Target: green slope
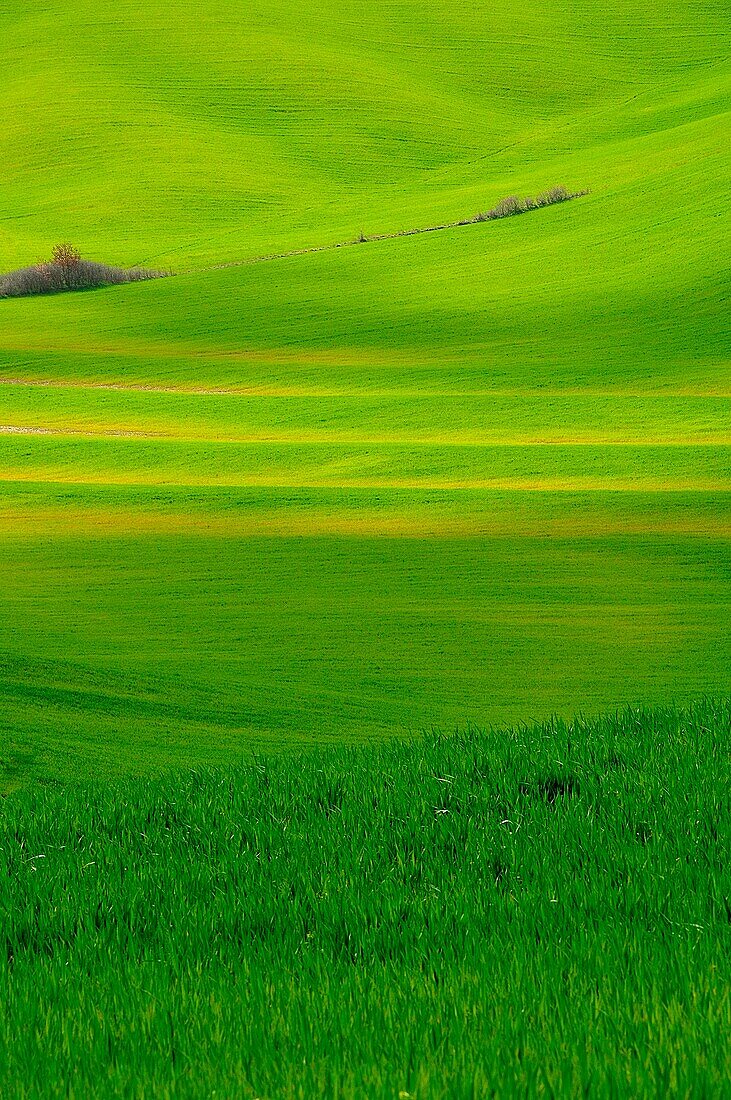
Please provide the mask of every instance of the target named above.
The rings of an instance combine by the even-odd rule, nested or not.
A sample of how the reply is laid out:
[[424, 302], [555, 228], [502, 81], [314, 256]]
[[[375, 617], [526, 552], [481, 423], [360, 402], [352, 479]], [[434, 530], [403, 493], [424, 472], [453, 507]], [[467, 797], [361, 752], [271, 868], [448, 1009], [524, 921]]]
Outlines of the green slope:
[[[32, 260], [64, 236], [98, 259], [169, 263], [189, 272], [174, 279], [58, 298], [0, 302], [0, 592], [6, 761], [46, 771], [135, 770], [182, 760], [216, 760], [260, 747], [524, 718], [729, 691], [731, 472], [727, 200], [729, 67], [717, 59], [728, 21], [723, 5], [623, 4], [611, 13], [594, 3], [527, 10], [516, 5], [318, 5], [309, 11], [269, 1], [233, 15], [229, 5], [132, 4], [107, 12], [94, 2], [30, 13], [14, 4], [0, 15], [0, 52], [10, 72], [0, 224], [1, 266]], [[218, 270], [191, 268], [461, 218], [512, 192], [533, 192], [557, 182], [592, 188], [585, 198], [513, 219]]]
[[429, 0], [418, 5], [379, 0], [366, 5], [332, 0], [307, 6], [288, 0], [258, 0], [237, 8], [224, 0], [195, 5], [167, 0], [120, 0], [111, 7], [89, 0], [69, 4], [51, 0], [40, 11], [11, 0], [0, 14], [4, 91], [0, 257], [5, 262], [32, 261], [60, 238], [72, 238], [87, 252], [120, 262], [157, 258], [170, 263], [231, 258], [286, 244], [313, 242], [471, 213], [494, 194], [559, 181], [586, 183], [603, 192], [624, 176], [643, 178], [632, 143], [715, 118], [728, 107], [729, 67], [719, 63], [729, 29], [727, 8], [714, 0], [664, 3], [661, 12], [647, 0], [623, 0], [609, 11], [592, 0], [527, 6], [511, 0], [460, 4], [453, 0]]

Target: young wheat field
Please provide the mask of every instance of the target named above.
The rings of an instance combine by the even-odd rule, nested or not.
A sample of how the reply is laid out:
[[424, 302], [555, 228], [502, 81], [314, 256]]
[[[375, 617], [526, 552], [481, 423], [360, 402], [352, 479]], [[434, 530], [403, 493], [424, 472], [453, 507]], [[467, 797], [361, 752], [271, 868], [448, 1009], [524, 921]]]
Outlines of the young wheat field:
[[[731, 348], [728, 210], [731, 80], [728, 6], [719, 0], [520, 3], [515, 0], [325, 1], [47, 0], [40, 7], [9, 0], [1, 6], [0, 276], [0, 366], [0, 939], [0, 1092], [13, 1100], [366, 1098], [728, 1096], [729, 1065], [729, 740], [731, 684]], [[79, 251], [85, 278], [172, 277], [31, 297], [2, 297], [8, 285], [52, 288], [47, 259]], [[571, 200], [528, 209], [526, 198], [557, 190]]]
[[[0, 301], [0, 605], [5, 787], [33, 777], [139, 773], [174, 764], [235, 762], [262, 750], [396, 736], [673, 702], [731, 692], [731, 494], [727, 203], [729, 67], [720, 62], [729, 13], [717, 0], [654, 7], [646, 0], [624, 0], [609, 14], [593, 0], [528, 7], [514, 3], [318, 4], [260, 0], [240, 12], [219, 1], [196, 7], [179, 0], [51, 2], [38, 14], [13, 0], [0, 15], [0, 53], [14, 77], [6, 91], [0, 254], [6, 270], [48, 255], [56, 241], [70, 240], [91, 260], [176, 270], [178, 277], [84, 293]], [[221, 269], [217, 265], [467, 219], [509, 195], [535, 195], [558, 183], [589, 195], [514, 217]]]

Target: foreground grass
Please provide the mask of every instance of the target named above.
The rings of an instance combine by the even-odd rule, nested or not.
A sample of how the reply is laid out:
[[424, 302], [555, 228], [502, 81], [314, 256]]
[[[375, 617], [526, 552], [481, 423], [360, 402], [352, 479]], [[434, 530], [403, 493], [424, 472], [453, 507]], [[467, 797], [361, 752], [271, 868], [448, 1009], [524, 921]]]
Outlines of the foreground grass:
[[399, 1097], [550, 1095], [723, 1096], [729, 1076], [731, 881], [729, 874], [731, 703], [701, 702], [686, 711], [625, 711], [616, 717], [403, 744], [261, 761], [250, 767], [83, 787], [35, 786], [6, 798], [0, 816], [0, 1073], [7, 1097]]

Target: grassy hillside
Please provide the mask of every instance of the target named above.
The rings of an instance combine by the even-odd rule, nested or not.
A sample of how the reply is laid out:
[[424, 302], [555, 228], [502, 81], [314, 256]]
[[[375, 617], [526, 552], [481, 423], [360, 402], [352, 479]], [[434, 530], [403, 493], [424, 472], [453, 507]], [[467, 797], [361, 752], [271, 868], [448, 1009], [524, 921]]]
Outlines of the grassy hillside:
[[623, 0], [609, 11], [590, 0], [529, 7], [511, 0], [460, 5], [452, 0], [428, 0], [418, 5], [377, 0], [367, 5], [332, 0], [304, 6], [289, 0], [258, 0], [238, 9], [223, 0], [196, 6], [176, 0], [121, 0], [111, 8], [86, 0], [70, 5], [52, 0], [39, 11], [11, 0], [0, 15], [6, 122], [1, 148], [4, 168], [0, 255], [12, 263], [30, 261], [61, 237], [113, 262], [219, 260], [279, 246], [403, 225], [414, 218], [458, 217], [489, 194], [578, 174], [602, 192], [629, 175], [636, 183], [645, 176], [636, 154], [636, 144], [709, 123], [728, 107], [729, 69], [719, 65], [728, 28], [728, 11], [715, 0], [669, 1], [660, 12], [647, 0]]
[[[515, 534], [494, 539], [325, 537], [209, 538], [187, 535], [90, 538], [79, 530], [74, 538], [12, 540], [0, 546], [0, 566], [14, 584], [2, 587], [2, 620], [13, 625], [4, 641], [0, 685], [6, 787], [33, 776], [78, 776], [158, 770], [170, 764], [220, 762], [251, 752], [322, 743], [370, 740], [437, 727], [444, 731], [559, 711], [575, 700], [589, 712], [629, 697], [686, 698], [728, 685], [728, 546], [690, 536], [609, 536], [568, 539]], [[563, 497], [555, 506], [562, 523], [577, 501]], [[502, 502], [508, 523], [514, 515], [513, 501]], [[156, 522], [154, 505], [139, 513]], [[310, 507], [302, 506], [303, 523], [310, 522]]]
[[[176, 265], [180, 278], [100, 292], [0, 303], [0, 604], [9, 628], [1, 643], [5, 785], [24, 775], [133, 771], [184, 761], [219, 761], [261, 747], [479, 724], [690, 698], [731, 689], [729, 554], [731, 499], [727, 199], [729, 66], [718, 60], [729, 17], [721, 3], [599, 6], [430, 3], [302, 6], [269, 0], [233, 13], [229, 4], [137, 3], [54, 3], [37, 12], [13, 2], [0, 13], [0, 55], [9, 72], [0, 221], [0, 267], [29, 262], [66, 237], [94, 259]], [[585, 198], [508, 220], [232, 268], [192, 272], [207, 265], [466, 217], [512, 192], [533, 193], [556, 182], [592, 190]]]
[[687, 711], [627, 712], [611, 719], [527, 728], [306, 757], [244, 768], [77, 787], [37, 786], [0, 804], [0, 1074], [8, 1100], [127, 1097], [191, 1100], [204, 1097], [443, 1098], [545, 1096], [724, 1098], [729, 1077], [729, 895], [731, 708], [709, 702]]

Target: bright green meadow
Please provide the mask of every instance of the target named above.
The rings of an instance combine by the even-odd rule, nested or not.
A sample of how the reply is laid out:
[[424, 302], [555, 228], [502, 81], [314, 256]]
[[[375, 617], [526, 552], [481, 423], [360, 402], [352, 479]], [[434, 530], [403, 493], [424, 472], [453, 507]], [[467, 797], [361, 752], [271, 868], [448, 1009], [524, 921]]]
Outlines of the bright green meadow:
[[0, 844], [0, 1070], [4, 1097], [136, 1098], [271, 1097], [313, 1098], [640, 1097], [718, 1098], [728, 1096], [731, 932], [730, 704], [703, 702], [688, 710], [627, 711], [612, 719], [530, 726], [486, 736], [475, 733], [304, 755], [293, 768], [291, 757], [263, 758], [254, 766], [88, 785], [36, 785], [9, 798], [3, 808]]
[[[41, 6], [7, 0], [0, 11], [0, 271], [34, 263], [68, 240], [90, 260], [171, 270], [175, 277], [80, 293], [0, 301], [0, 886], [0, 1091], [11, 1098], [332, 1098], [728, 1096], [731, 617], [731, 373], [728, 6], [718, 0], [497, 2], [225, 0], [49, 0]], [[398, 236], [467, 219], [510, 195], [535, 195], [557, 184], [589, 194], [514, 217]]]
[[[5, 786], [41, 775], [113, 774], [246, 758], [254, 750], [407, 735], [690, 699], [731, 690], [729, 547], [731, 500], [727, 197], [729, 68], [718, 61], [728, 23], [723, 5], [624, 3], [611, 13], [596, 5], [428, 4], [302, 5], [270, 0], [244, 8], [123, 0], [109, 11], [90, 1], [34, 11], [13, 2], [1, 17], [2, 55], [9, 69], [0, 212], [0, 257], [5, 268], [46, 255], [58, 239], [72, 239], [87, 256], [113, 263], [147, 262], [189, 274], [105, 291], [0, 302], [0, 543]], [[556, 182], [591, 194], [515, 218], [215, 270], [210, 265], [460, 220], [512, 193], [534, 194]]]

